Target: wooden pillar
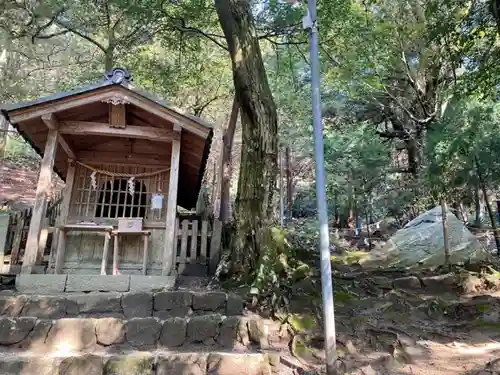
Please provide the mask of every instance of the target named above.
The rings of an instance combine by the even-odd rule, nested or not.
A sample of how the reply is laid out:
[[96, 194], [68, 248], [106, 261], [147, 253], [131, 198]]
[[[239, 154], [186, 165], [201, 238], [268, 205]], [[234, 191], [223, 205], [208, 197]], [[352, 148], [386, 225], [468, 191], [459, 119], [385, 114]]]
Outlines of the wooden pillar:
[[179, 171], [180, 153], [181, 143], [181, 130], [180, 126], [176, 124], [174, 127], [170, 168], [170, 174], [168, 195], [167, 202], [166, 223], [166, 227], [164, 247], [164, 252], [162, 268], [162, 275], [169, 275], [173, 273], [175, 267], [174, 260], [176, 254], [173, 254], [174, 249], [175, 233], [176, 212], [177, 204], [178, 181]]
[[57, 274], [61, 273], [64, 262], [65, 244], [65, 239], [59, 242], [60, 236], [60, 231], [64, 237], [65, 233], [59, 227], [67, 223], [67, 218], [69, 214], [72, 193], [74, 184], [75, 172], [75, 166], [74, 161], [70, 159], [68, 162], [68, 168], [66, 176], [65, 187], [63, 191], [63, 201], [62, 199], [59, 215], [56, 221], [56, 228], [52, 238], [54, 243], [52, 249], [55, 253], [56, 259], [54, 273]]
[[35, 201], [28, 234], [21, 273], [32, 273], [36, 262], [39, 249], [39, 238], [46, 212], [48, 195], [52, 184], [52, 173], [58, 141], [58, 131], [50, 129], [48, 132], [43, 158], [41, 164], [40, 173], [36, 193]]

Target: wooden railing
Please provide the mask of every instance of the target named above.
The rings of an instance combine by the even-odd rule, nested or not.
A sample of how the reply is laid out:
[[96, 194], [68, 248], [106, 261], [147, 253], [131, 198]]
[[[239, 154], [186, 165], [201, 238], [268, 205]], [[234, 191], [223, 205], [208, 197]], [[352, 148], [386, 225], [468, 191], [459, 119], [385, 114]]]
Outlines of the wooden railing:
[[[19, 212], [10, 214], [8, 227], [4, 250], [4, 263], [8, 263], [13, 266], [21, 263], [24, 252], [32, 214], [32, 208]], [[52, 234], [56, 219], [60, 211], [60, 205], [62, 201], [62, 194], [58, 194], [55, 199], [49, 202], [46, 213], [45, 223], [40, 238], [41, 247], [44, 247], [44, 256], [49, 255], [52, 242]]]
[[218, 262], [219, 252], [221, 241], [221, 231], [222, 227], [220, 222], [214, 221], [203, 220], [195, 216], [178, 216], [176, 222], [176, 236], [177, 240], [174, 244], [174, 254], [176, 254], [176, 265], [178, 274], [190, 274], [192, 273], [199, 274], [195, 268], [206, 267], [209, 272], [213, 273]]

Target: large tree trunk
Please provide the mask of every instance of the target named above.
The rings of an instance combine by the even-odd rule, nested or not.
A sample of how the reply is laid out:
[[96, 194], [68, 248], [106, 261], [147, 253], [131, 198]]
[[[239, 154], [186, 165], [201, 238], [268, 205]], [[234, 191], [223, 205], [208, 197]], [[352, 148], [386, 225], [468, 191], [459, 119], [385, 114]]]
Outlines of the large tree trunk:
[[254, 270], [260, 253], [263, 232], [271, 218], [272, 210], [272, 197], [277, 169], [277, 116], [276, 109], [266, 75], [249, 0], [215, 0], [215, 5], [226, 40], [231, 59], [237, 100], [240, 106], [242, 127], [242, 146], [241, 165], [236, 203], [236, 220], [237, 240], [231, 254], [232, 271], [248, 274]]
[[228, 125], [224, 132], [222, 149], [221, 172], [222, 181], [221, 186], [220, 210], [219, 219], [223, 224], [227, 224], [230, 220], [229, 216], [230, 212], [230, 188], [232, 172], [231, 167], [231, 156], [234, 137], [239, 110], [239, 106], [236, 98], [235, 97]]
[[115, 59], [115, 51], [113, 46], [111, 46], [111, 43], [113, 43], [113, 39], [109, 39], [110, 46], [106, 49], [105, 54], [105, 71], [107, 72], [111, 71], [114, 67]]

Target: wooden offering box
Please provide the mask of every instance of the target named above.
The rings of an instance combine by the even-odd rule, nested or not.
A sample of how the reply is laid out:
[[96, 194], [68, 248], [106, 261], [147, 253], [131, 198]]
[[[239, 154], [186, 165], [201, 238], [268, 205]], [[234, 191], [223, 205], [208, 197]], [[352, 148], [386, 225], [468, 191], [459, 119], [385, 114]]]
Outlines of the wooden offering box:
[[121, 232], [141, 232], [143, 228], [143, 218], [119, 218], [118, 221], [118, 231]]

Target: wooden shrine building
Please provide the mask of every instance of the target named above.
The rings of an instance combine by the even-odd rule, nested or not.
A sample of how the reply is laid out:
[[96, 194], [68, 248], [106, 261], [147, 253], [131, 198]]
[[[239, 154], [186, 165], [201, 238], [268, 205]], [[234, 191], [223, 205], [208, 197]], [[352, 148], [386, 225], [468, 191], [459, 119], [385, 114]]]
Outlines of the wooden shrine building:
[[196, 205], [213, 133], [211, 125], [196, 117], [185, 114], [148, 94], [136, 89], [131, 83], [131, 76], [125, 69], [116, 68], [107, 74], [102, 82], [64, 93], [3, 107], [2, 113], [42, 157], [35, 202], [27, 237], [21, 274], [33, 274], [43, 255], [41, 234], [44, 229], [45, 212], [53, 184], [52, 177], [54, 171], [66, 182], [62, 201], [54, 232], [50, 261], [46, 273], [92, 275], [173, 275], [180, 256], [192, 261], [207, 262], [210, 244], [208, 239], [212, 225], [204, 221], [179, 218], [178, 206], [188, 210], [193, 209]]

